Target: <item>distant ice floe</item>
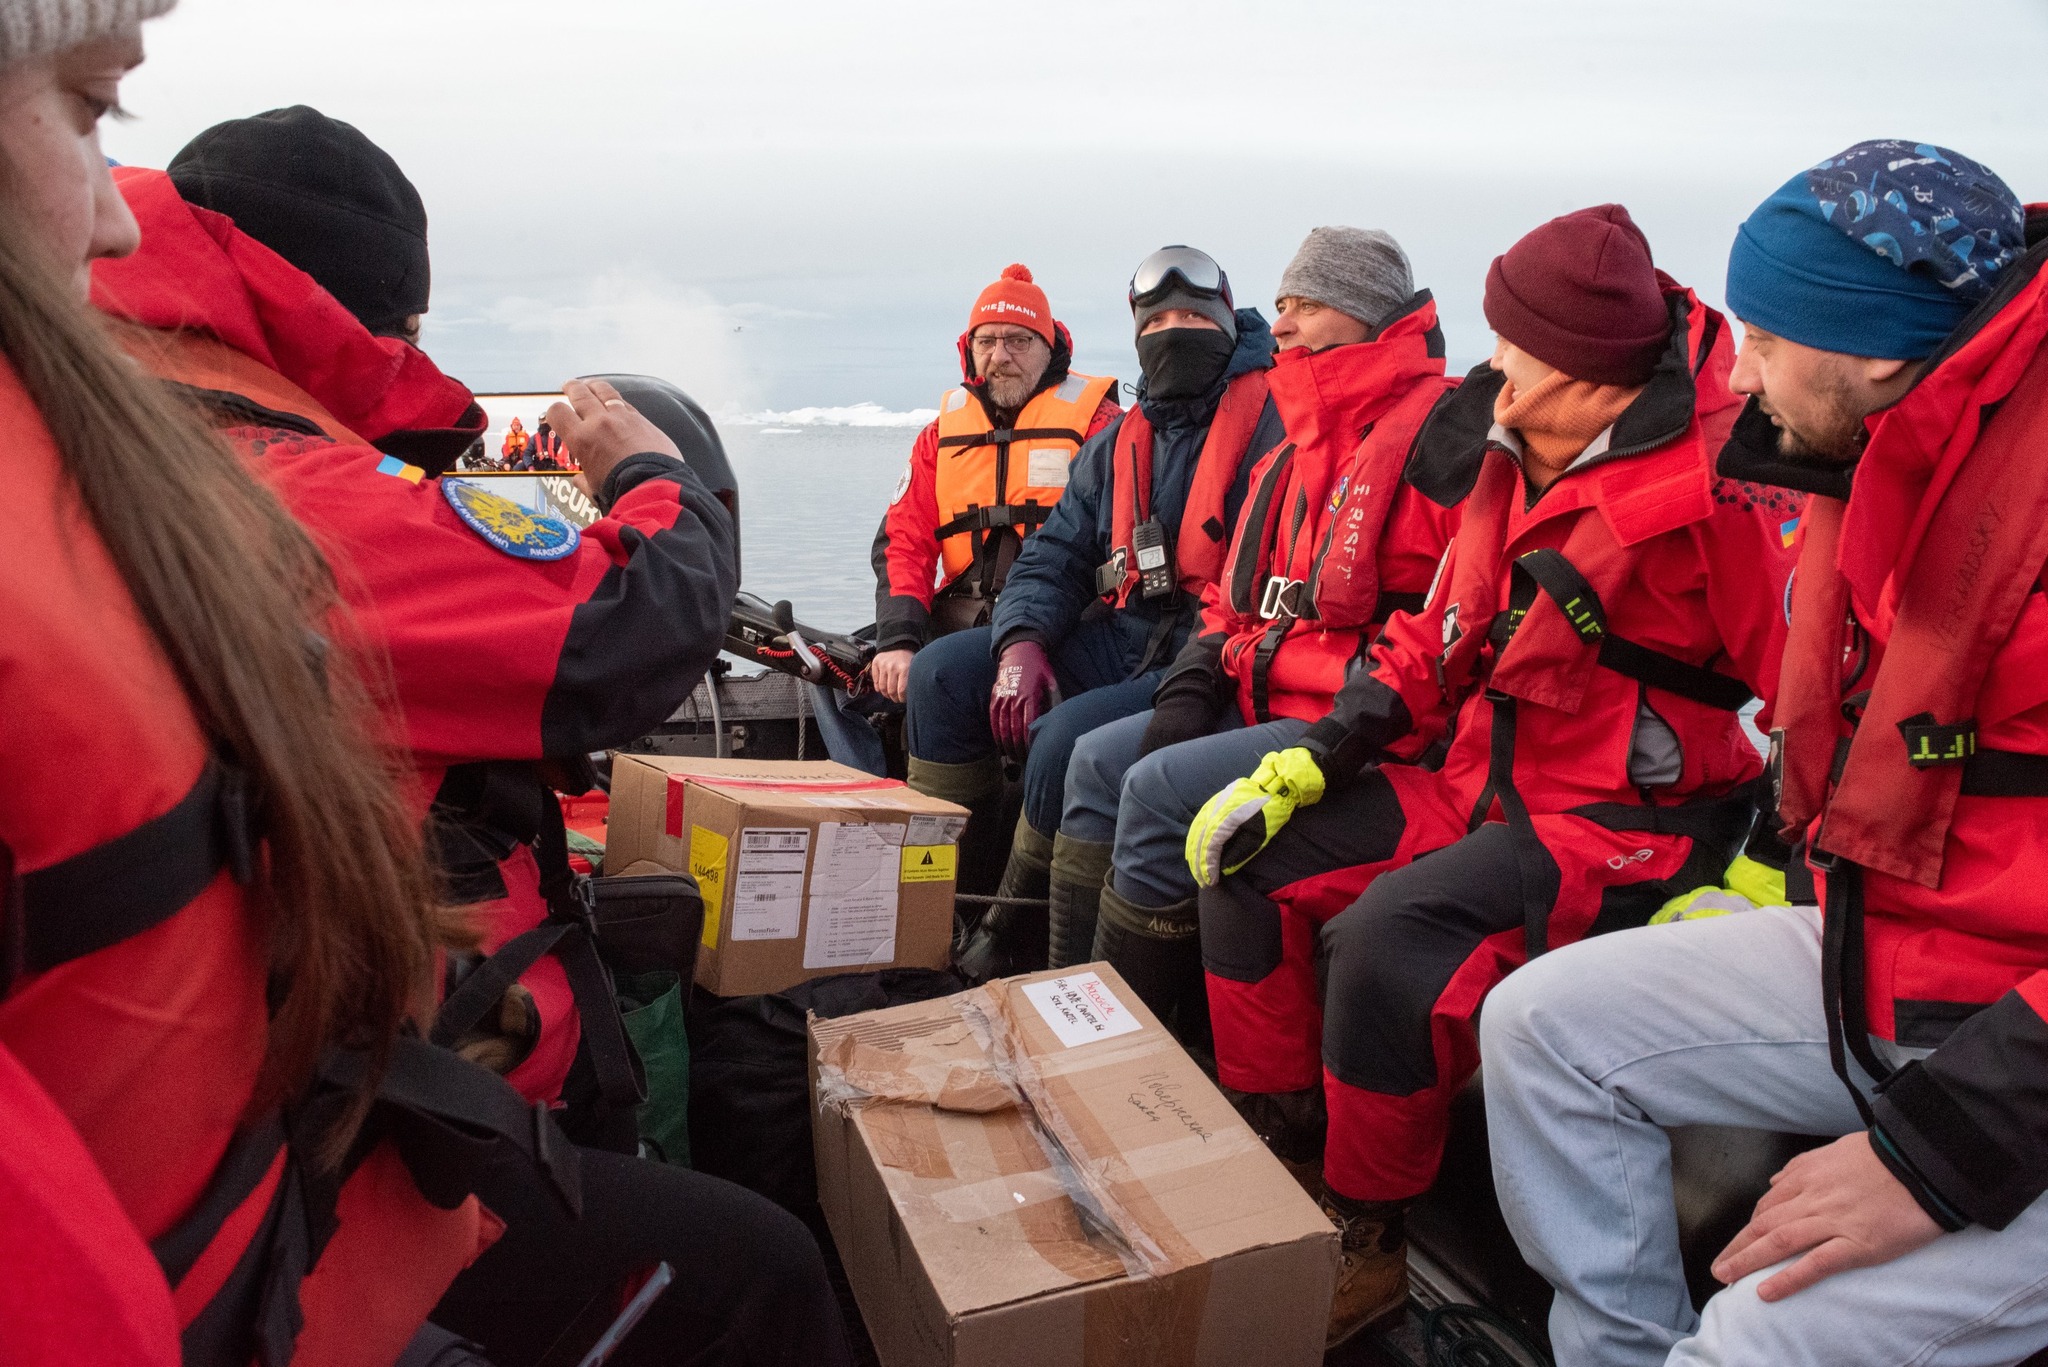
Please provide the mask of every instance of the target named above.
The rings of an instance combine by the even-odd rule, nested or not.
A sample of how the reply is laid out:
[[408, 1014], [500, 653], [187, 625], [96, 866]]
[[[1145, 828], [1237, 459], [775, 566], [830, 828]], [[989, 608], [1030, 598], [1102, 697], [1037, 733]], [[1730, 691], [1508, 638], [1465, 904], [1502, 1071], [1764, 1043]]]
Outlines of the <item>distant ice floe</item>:
[[765, 411], [741, 415], [730, 420], [736, 423], [773, 429], [818, 426], [885, 427], [922, 427], [937, 417], [937, 409], [920, 409], [905, 411], [888, 410], [871, 401], [847, 406], [825, 407], [807, 407], [784, 411]]

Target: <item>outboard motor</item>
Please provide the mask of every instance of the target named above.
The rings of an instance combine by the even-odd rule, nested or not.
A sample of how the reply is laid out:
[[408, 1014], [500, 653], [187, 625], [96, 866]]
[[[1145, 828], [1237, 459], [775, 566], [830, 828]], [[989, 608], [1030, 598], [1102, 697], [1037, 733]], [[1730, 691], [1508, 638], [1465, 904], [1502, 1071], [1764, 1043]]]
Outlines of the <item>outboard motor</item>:
[[713, 422], [700, 405], [676, 385], [655, 377], [633, 374], [601, 374], [578, 377], [586, 381], [601, 380], [613, 385], [622, 397], [675, 442], [685, 462], [727, 510], [733, 522], [736, 572], [740, 569], [740, 522], [738, 484]]

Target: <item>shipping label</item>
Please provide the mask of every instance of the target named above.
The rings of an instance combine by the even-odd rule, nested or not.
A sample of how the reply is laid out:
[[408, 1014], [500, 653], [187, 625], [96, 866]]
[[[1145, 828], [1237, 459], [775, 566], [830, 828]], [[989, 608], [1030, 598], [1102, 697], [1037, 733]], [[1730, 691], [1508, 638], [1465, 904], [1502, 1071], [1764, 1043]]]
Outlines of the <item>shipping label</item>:
[[925, 846], [948, 845], [957, 843], [966, 823], [965, 816], [942, 814], [914, 814], [909, 817], [905, 838], [905, 846]]
[[895, 956], [900, 866], [905, 824], [822, 822], [818, 828], [818, 847], [807, 904], [804, 967], [809, 969], [888, 964]]
[[805, 874], [811, 838], [809, 828], [743, 828], [739, 834], [740, 847], [736, 862], [729, 936], [734, 941], [794, 939], [800, 932]]

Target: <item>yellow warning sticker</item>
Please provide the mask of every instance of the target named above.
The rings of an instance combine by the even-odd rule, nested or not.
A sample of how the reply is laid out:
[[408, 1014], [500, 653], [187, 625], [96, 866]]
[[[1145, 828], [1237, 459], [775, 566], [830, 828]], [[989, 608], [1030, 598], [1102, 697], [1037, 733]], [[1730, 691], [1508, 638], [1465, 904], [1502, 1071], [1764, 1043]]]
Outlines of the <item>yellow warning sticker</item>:
[[701, 943], [707, 948], [717, 948], [729, 849], [728, 837], [692, 823], [689, 853], [690, 871], [699, 884], [705, 910]]
[[953, 881], [956, 876], [957, 846], [948, 844], [932, 846], [905, 846], [902, 851], [901, 883], [913, 883]]

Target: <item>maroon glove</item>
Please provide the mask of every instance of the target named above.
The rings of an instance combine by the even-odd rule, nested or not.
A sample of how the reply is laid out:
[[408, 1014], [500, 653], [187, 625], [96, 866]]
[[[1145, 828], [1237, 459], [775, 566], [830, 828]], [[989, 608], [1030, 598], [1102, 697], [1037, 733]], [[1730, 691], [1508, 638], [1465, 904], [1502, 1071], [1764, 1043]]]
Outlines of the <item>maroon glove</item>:
[[1000, 657], [990, 707], [990, 726], [996, 743], [1004, 753], [1020, 760], [1027, 753], [1030, 743], [1029, 728], [1045, 710], [1058, 689], [1054, 673], [1043, 646], [1033, 641], [1021, 641], [1005, 647]]

